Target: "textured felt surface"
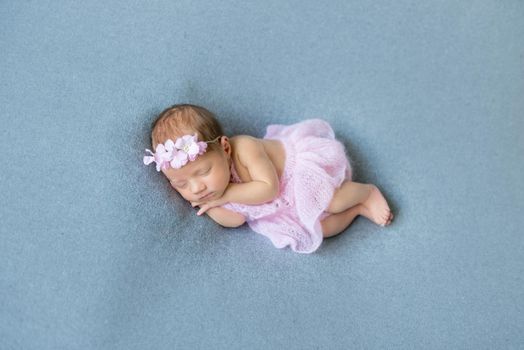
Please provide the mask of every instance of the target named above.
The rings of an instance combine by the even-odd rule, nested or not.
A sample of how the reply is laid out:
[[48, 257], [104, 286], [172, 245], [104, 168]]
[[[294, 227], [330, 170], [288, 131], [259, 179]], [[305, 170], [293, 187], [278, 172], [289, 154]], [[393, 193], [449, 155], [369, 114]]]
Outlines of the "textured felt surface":
[[[524, 345], [524, 207], [524, 115], [524, 4], [520, 1], [393, 1], [354, 2], [272, 1], [254, 2], [148, 1], [1, 1], [0, 6], [0, 163], [0, 349], [477, 349], [521, 349]], [[274, 248], [270, 241], [245, 227], [225, 230], [180, 201], [154, 169], [141, 164], [151, 121], [164, 107], [181, 102], [199, 103], [218, 113], [228, 134], [245, 133], [262, 136], [268, 123], [288, 123], [319, 116], [329, 121], [351, 156], [357, 181], [377, 184], [387, 196], [397, 217], [385, 230], [360, 217], [342, 234], [326, 241], [315, 254], [304, 255]]]

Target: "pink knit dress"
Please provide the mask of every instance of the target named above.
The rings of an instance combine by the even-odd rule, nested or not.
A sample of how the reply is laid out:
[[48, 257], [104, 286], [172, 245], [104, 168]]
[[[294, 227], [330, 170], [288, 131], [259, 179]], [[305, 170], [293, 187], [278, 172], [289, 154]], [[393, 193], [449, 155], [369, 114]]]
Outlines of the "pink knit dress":
[[[280, 181], [280, 188], [279, 195], [273, 201], [258, 205], [248, 205], [236, 203], [227, 203], [222, 207], [243, 214], [248, 224], [252, 230], [269, 238], [275, 247], [282, 248], [289, 246], [294, 251], [300, 253], [312, 253], [322, 244], [323, 236], [320, 221], [329, 215], [325, 211], [332, 199], [335, 189], [340, 186], [345, 179], [351, 180], [352, 174], [351, 167], [343, 145], [335, 139], [333, 130], [328, 123], [320, 119], [312, 119], [289, 125], [268, 125], [264, 139], [274, 139], [282, 141], [286, 154], [285, 166]], [[231, 171], [231, 181], [237, 184], [241, 181], [232, 162]]]

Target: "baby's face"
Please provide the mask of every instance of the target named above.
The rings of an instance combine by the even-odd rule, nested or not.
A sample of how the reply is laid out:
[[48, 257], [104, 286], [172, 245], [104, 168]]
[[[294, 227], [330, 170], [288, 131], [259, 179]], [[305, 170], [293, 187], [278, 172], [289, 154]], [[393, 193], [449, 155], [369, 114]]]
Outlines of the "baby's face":
[[214, 150], [206, 153], [198, 157], [195, 161], [189, 162], [180, 169], [175, 169], [171, 168], [162, 170], [164, 174], [168, 179], [172, 187], [181, 194], [183, 198], [191, 202], [204, 202], [217, 199], [221, 197], [225, 191], [230, 181], [230, 169], [228, 159], [228, 155], [222, 150], [218, 151]]

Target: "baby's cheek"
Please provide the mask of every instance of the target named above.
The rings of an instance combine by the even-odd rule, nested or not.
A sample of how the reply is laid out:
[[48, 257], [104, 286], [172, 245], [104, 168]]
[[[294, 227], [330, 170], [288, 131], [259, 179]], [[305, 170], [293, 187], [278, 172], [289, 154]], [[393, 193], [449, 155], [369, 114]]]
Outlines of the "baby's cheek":
[[179, 194], [183, 197], [184, 197], [183, 193], [181, 193], [181, 192], [176, 186], [172, 185], [170, 186]]
[[177, 191], [185, 200], [190, 201], [191, 201], [191, 197], [187, 195], [188, 194], [182, 191], [177, 190]]

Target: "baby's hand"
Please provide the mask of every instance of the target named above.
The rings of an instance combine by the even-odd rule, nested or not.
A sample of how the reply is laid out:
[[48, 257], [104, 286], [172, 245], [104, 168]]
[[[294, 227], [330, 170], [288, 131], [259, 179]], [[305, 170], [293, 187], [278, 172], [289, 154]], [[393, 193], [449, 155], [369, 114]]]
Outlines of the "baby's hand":
[[203, 214], [208, 210], [215, 207], [220, 206], [226, 203], [222, 196], [221, 198], [215, 200], [204, 202], [191, 202], [192, 206], [194, 207], [199, 206], [200, 209], [197, 213], [199, 216]]

